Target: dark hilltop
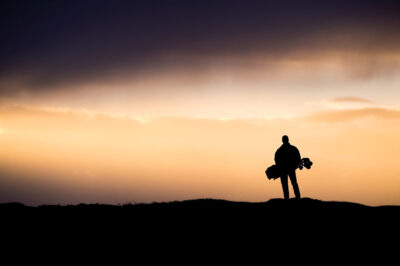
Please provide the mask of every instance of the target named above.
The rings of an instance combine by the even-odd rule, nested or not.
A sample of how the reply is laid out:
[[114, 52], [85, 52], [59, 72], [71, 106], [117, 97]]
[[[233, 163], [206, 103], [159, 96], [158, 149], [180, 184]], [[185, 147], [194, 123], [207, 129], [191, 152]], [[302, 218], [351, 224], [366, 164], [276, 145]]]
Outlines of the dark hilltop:
[[98, 225], [115, 223], [126, 224], [133, 224], [138, 223], [149, 224], [155, 222], [178, 224], [184, 222], [188, 225], [193, 224], [200, 224], [210, 226], [214, 224], [226, 222], [231, 225], [237, 223], [258, 225], [280, 225], [294, 222], [298, 224], [334, 224], [335, 226], [356, 224], [361, 225], [375, 225], [383, 223], [387, 226], [393, 223], [400, 223], [400, 206], [380, 206], [374, 207], [348, 202], [324, 201], [308, 198], [303, 198], [299, 200], [293, 199], [288, 200], [278, 199], [272, 199], [266, 202], [240, 202], [212, 199], [201, 199], [181, 201], [130, 204], [118, 205], [96, 204], [62, 205], [44, 205], [36, 207], [27, 206], [20, 203], [6, 203], [0, 204], [0, 213], [4, 221], [26, 221], [32, 219], [45, 222], [49, 219], [56, 222], [74, 224], [74, 222], [96, 221]]
[[[350, 257], [357, 258], [369, 250], [374, 254], [383, 254], [378, 252], [388, 252], [396, 249], [396, 242], [399, 236], [400, 214], [400, 206], [388, 206], [372, 207], [350, 202], [331, 202], [305, 198], [298, 200], [272, 199], [266, 202], [252, 203], [210, 199], [202, 199], [162, 203], [117, 205], [89, 204], [69, 205], [65, 206], [51, 205], [32, 207], [17, 203], [0, 204], [1, 228], [6, 228], [3, 240], [24, 244], [30, 247], [42, 247], [37, 241], [44, 243], [46, 250], [55, 249], [59, 251], [62, 246], [66, 250], [77, 246], [87, 255], [87, 249], [94, 249], [98, 253], [101, 247], [106, 254], [112, 249], [123, 250], [136, 254], [163, 254], [173, 254], [182, 259], [186, 253], [203, 259], [217, 256], [222, 259], [228, 256], [232, 261], [237, 256], [257, 252], [260, 257], [285, 253], [286, 247], [293, 252], [304, 254], [328, 254], [334, 259]], [[146, 256], [146, 259], [157, 260], [157, 255]]]

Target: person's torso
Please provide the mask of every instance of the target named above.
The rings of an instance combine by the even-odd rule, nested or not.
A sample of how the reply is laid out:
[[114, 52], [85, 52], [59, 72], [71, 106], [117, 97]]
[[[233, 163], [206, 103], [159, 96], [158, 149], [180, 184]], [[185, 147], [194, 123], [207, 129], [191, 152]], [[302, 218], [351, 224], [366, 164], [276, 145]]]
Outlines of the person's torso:
[[298, 166], [299, 157], [299, 153], [296, 147], [290, 144], [284, 144], [278, 149], [277, 154], [277, 164], [282, 167], [288, 169], [296, 169]]

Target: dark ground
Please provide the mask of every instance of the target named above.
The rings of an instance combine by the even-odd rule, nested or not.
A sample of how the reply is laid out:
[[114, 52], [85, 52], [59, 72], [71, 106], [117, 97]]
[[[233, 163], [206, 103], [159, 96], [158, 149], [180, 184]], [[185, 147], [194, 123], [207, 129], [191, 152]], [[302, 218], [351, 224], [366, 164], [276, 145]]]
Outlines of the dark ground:
[[254, 203], [207, 199], [190, 200], [177, 202], [142, 204], [112, 205], [97, 204], [61, 205], [45, 205], [37, 207], [32, 207], [17, 203], [0, 204], [0, 213], [3, 223], [8, 223], [15, 226], [20, 224], [24, 227], [34, 226], [49, 228], [57, 226], [65, 226], [72, 229], [83, 229], [87, 226], [107, 228], [113, 226], [120, 228], [134, 228], [138, 226], [144, 229], [158, 230], [171, 229], [182, 230], [186, 228], [195, 227], [196, 231], [205, 229], [227, 231], [229, 227], [238, 230], [250, 230], [272, 228], [282, 228], [288, 226], [291, 230], [300, 229], [308, 229], [310, 234], [316, 230], [325, 229], [334, 231], [341, 229], [351, 229], [355, 231], [359, 231], [364, 228], [383, 230], [390, 228], [395, 229], [400, 225], [400, 206], [389, 206], [371, 207], [355, 203], [345, 202], [329, 202], [306, 198], [299, 200], [291, 199], [287, 201], [280, 199], [273, 199], [266, 202]]
[[360, 204], [344, 202], [328, 202], [305, 198], [300, 200], [289, 200], [275, 199], [259, 203], [234, 202], [221, 200], [203, 199], [177, 202], [128, 205], [120, 205], [83, 204], [71, 206], [50, 206], [30, 207], [17, 203], [0, 204], [0, 214], [3, 231], [3, 236], [8, 235], [17, 243], [32, 243], [39, 240], [44, 242], [53, 248], [68, 243], [88, 248], [99, 245], [120, 247], [124, 250], [128, 247], [135, 251], [152, 250], [188, 250], [192, 252], [209, 252], [222, 249], [230, 251], [231, 255], [238, 255], [248, 249], [255, 251], [260, 250], [261, 254], [280, 253], [288, 248], [288, 252], [308, 250], [306, 254], [317, 252], [327, 252], [333, 259], [340, 254], [354, 255], [356, 250], [369, 255], [377, 254], [379, 248], [390, 253], [392, 249], [398, 250], [400, 219], [400, 206], [369, 207]]

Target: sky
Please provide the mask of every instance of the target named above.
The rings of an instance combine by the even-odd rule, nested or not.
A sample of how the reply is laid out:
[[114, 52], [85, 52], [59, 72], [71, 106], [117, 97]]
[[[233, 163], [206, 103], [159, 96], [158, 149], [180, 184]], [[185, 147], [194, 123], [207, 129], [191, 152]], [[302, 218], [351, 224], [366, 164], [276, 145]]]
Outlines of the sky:
[[352, 201], [372, 205], [400, 204], [400, 100], [400, 2], [379, 0], [351, 1], [174, 1], [111, 1], [1, 1], [0, 26], [2, 34], [0, 45], [0, 202], [22, 202], [29, 205], [52, 204], [153, 202], [205, 198], [258, 202], [282, 196], [281, 182], [268, 180], [263, 171], [272, 164], [275, 151], [281, 144], [282, 135], [288, 135], [291, 143], [299, 148], [302, 157], [308, 157], [315, 163], [310, 170], [297, 171], [299, 185], [303, 196], [325, 200]]

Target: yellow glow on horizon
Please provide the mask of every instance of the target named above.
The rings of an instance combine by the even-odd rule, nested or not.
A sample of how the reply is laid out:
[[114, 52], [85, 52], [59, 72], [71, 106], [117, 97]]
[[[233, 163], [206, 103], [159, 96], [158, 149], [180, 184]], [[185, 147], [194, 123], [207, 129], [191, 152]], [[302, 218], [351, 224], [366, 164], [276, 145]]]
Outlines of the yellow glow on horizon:
[[56, 203], [99, 202], [120, 203], [132, 201], [164, 201], [197, 198], [221, 198], [231, 200], [262, 201], [281, 196], [280, 181], [268, 181], [264, 174], [265, 168], [273, 163], [273, 154], [280, 144], [282, 134], [289, 134], [292, 143], [298, 147], [303, 157], [310, 157], [315, 164], [311, 170], [298, 171], [299, 183], [303, 196], [329, 200], [346, 200], [375, 205], [400, 203], [398, 159], [400, 155], [399, 125], [398, 118], [381, 112], [374, 117], [350, 114], [351, 120], [343, 120], [344, 113], [338, 113], [337, 120], [332, 120], [333, 113], [328, 117], [322, 116], [284, 120], [280, 119], [264, 120], [226, 120], [167, 117], [153, 118], [145, 123], [127, 118], [79, 113], [59, 112], [14, 106], [2, 109], [0, 115], [3, 127], [13, 130], [14, 134], [1, 134], [0, 167], [10, 175], [2, 177], [23, 186], [51, 186], [51, 190], [66, 192], [63, 199], [43, 193], [35, 203]]

